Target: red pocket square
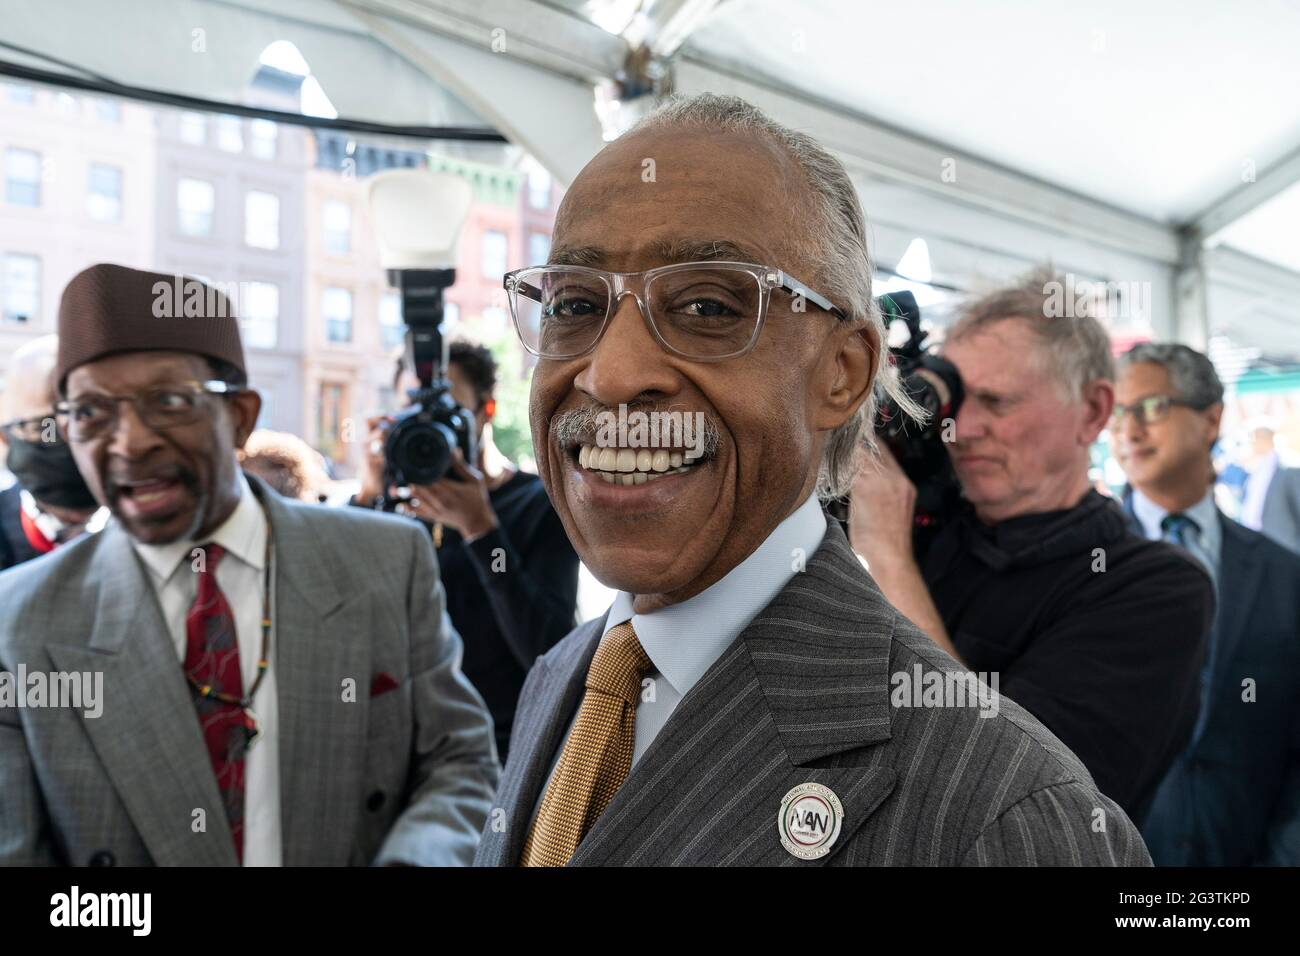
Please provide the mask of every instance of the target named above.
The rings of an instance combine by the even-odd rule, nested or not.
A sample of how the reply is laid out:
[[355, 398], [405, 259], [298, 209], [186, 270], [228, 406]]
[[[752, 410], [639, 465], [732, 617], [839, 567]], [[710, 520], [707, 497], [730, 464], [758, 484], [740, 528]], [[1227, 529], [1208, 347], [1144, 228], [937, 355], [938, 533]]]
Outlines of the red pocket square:
[[391, 675], [385, 672], [382, 672], [374, 676], [370, 689], [370, 697], [373, 698], [398, 688], [399, 684]]

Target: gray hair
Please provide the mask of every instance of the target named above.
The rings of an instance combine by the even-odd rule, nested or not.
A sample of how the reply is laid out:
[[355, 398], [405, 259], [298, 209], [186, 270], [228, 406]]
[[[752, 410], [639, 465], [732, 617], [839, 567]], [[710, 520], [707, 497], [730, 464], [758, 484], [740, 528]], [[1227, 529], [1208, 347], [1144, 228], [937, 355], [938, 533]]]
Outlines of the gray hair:
[[796, 213], [806, 235], [800, 247], [803, 255], [813, 266], [813, 275], [799, 277], [837, 304], [852, 323], [864, 322], [876, 335], [879, 364], [871, 392], [851, 418], [831, 432], [820, 463], [817, 492], [824, 500], [847, 495], [858, 467], [858, 449], [875, 450], [874, 425], [877, 403], [890, 398], [906, 413], [921, 421], [925, 413], [905, 394], [886, 350], [886, 337], [880, 310], [872, 295], [872, 264], [867, 245], [865, 219], [855, 187], [842, 163], [811, 137], [778, 123], [755, 106], [737, 97], [707, 93], [698, 95], [670, 97], [628, 132], [695, 127], [752, 135], [780, 146], [805, 176], [812, 200]]
[[957, 322], [947, 332], [945, 341], [951, 342], [994, 324], [1009, 319], [1019, 319], [1031, 328], [1046, 351], [1061, 382], [1066, 385], [1072, 398], [1079, 399], [1085, 386], [1097, 380], [1114, 380], [1115, 370], [1109, 335], [1100, 322], [1090, 314], [1076, 314], [1073, 308], [1062, 308], [1062, 292], [1067, 286], [1066, 280], [1049, 266], [1043, 266], [1006, 285], [964, 305]]
[[1120, 358], [1121, 367], [1142, 363], [1149, 363], [1161, 366], [1167, 371], [1176, 397], [1198, 409], [1207, 408], [1223, 401], [1224, 387], [1209, 357], [1182, 344], [1170, 343], [1141, 343], [1136, 345]]

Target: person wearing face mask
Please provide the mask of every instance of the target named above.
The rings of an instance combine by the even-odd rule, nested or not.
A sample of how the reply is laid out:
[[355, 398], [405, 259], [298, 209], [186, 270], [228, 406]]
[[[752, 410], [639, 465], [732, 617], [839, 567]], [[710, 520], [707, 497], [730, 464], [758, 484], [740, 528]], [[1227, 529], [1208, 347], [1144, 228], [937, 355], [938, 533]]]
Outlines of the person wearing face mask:
[[51, 334], [26, 343], [15, 352], [10, 364], [8, 385], [3, 396], [0, 441], [6, 449], [5, 465], [14, 475], [18, 483], [0, 492], [0, 571], [35, 558], [90, 530], [97, 530], [103, 520], [95, 500], [78, 471], [68, 445], [59, 437], [54, 422], [53, 406], [57, 399], [52, 375], [56, 361], [58, 338]]

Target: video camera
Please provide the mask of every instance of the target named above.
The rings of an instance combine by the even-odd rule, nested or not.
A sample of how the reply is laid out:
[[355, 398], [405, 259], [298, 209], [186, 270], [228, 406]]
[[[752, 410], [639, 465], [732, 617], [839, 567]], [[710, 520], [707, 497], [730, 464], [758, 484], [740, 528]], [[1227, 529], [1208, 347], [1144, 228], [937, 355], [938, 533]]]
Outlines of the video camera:
[[[943, 441], [945, 429], [950, 428], [964, 398], [964, 388], [956, 366], [941, 357], [927, 352], [927, 332], [921, 328], [920, 311], [912, 292], [903, 291], [877, 296], [887, 336], [894, 322], [903, 322], [908, 331], [908, 341], [890, 349], [891, 359], [897, 369], [904, 392], [927, 414], [922, 423], [905, 412], [892, 397], [879, 406], [874, 426], [877, 437], [889, 449], [917, 491], [913, 530], [914, 553], [922, 555], [935, 534], [949, 520], [959, 501], [960, 487]], [[849, 501], [841, 498], [830, 511], [847, 524]]]
[[419, 386], [407, 392], [410, 404], [397, 413], [385, 436], [384, 510], [396, 504], [387, 497], [389, 486], [427, 485], [445, 478], [457, 480], [451, 469], [453, 451], [458, 447], [471, 465], [477, 457], [474, 415], [454, 400], [446, 373], [448, 348], [441, 331], [444, 314], [443, 292], [455, 282], [454, 264], [457, 241], [472, 198], [471, 188], [461, 177], [422, 169], [398, 169], [377, 174], [368, 182], [367, 193], [379, 241], [381, 259], [391, 284], [400, 290], [402, 318], [406, 327], [404, 361], [417, 377]]

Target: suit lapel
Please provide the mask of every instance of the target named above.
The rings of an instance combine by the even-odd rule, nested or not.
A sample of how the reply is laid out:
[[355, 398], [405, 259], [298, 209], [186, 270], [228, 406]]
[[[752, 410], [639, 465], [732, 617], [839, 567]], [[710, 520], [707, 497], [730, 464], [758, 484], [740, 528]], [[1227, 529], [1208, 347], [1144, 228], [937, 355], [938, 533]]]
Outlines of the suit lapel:
[[482, 865], [517, 865], [532, 815], [548, 779], [553, 757], [579, 706], [585, 687], [585, 677], [604, 629], [606, 615], [579, 625], [549, 656], [538, 659], [537, 671], [528, 695], [521, 698], [514, 724], [526, 730], [512, 746], [496, 800], [497, 806], [510, 808], [510, 816], [499, 836], [490, 826], [484, 838], [485, 845], [476, 862]]
[[[287, 504], [253, 476], [248, 478], [263, 505], [273, 534], [274, 592], [272, 639], [279, 713], [279, 741], [283, 862], [286, 866], [347, 864], [360, 810], [370, 683], [370, 660], [366, 608], [354, 599], [358, 589], [335, 548], [321, 547], [300, 509]], [[346, 680], [352, 680], [355, 699], [345, 699]]]
[[[871, 766], [870, 746], [889, 740], [888, 664], [895, 614], [866, 575], [836, 523], [829, 520], [826, 537], [804, 572], [796, 574], [686, 695], [579, 848], [570, 865], [770, 864], [823, 865], [843, 850], [856, 830], [893, 791], [896, 775], [888, 768]], [[809, 861], [797, 859], [783, 848], [777, 826], [783, 799], [792, 788], [810, 781], [829, 787], [843, 803], [844, 815], [840, 835], [827, 856]]]
[[[62, 671], [102, 672], [106, 699], [100, 717], [81, 721], [106, 771], [156, 865], [238, 865], [233, 843], [181, 663], [150, 583], [124, 531], [114, 522], [103, 530], [90, 571], [99, 586], [90, 639], [87, 645], [52, 644], [47, 647], [51, 658]], [[205, 828], [195, 832], [198, 811], [202, 809]]]

